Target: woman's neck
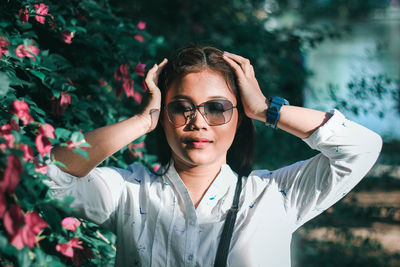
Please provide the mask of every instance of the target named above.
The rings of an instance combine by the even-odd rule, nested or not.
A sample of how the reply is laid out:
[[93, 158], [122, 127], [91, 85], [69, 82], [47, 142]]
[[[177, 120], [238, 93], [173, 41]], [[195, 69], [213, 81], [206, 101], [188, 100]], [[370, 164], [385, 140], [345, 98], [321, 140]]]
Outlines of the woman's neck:
[[219, 173], [224, 162], [215, 162], [205, 165], [192, 166], [188, 166], [179, 162], [180, 161], [175, 161], [174, 165], [176, 170], [183, 182], [187, 188], [192, 199], [193, 204], [197, 209], [197, 207], [207, 190]]

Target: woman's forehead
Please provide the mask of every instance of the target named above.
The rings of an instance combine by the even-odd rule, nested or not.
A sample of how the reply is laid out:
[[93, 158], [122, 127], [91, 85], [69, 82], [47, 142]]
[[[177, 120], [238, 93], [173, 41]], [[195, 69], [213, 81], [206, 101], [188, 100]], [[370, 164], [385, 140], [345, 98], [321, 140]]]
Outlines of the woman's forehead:
[[236, 103], [236, 98], [235, 94], [223, 76], [219, 73], [211, 70], [206, 69], [199, 72], [195, 72], [187, 74], [180, 79], [178, 79], [171, 84], [168, 89], [166, 95], [166, 101], [168, 102], [173, 99], [182, 97], [184, 98], [188, 98], [197, 103], [201, 103], [210, 99], [220, 98], [224, 98]]

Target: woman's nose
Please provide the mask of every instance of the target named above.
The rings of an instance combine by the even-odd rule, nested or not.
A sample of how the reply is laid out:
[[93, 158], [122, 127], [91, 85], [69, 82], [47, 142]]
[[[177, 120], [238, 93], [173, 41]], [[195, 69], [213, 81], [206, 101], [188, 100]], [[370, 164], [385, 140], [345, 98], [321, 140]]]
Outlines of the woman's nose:
[[196, 109], [196, 111], [190, 115], [188, 124], [197, 128], [204, 128], [208, 127], [208, 124], [206, 120], [205, 115], [202, 114], [199, 109]]

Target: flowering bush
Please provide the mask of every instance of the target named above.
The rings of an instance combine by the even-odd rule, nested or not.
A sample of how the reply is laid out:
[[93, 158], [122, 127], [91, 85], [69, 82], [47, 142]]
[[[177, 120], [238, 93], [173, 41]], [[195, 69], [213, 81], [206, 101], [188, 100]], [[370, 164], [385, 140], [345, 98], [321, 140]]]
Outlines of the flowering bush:
[[[143, 84], [146, 63], [163, 43], [161, 38], [155, 38], [146, 31], [146, 22], [139, 19], [130, 21], [115, 15], [108, 1], [72, 0], [67, 3], [53, 0], [17, 0], [13, 1], [2, 1], [0, 12], [0, 168], [0, 265], [31, 266], [42, 265], [61, 266], [65, 265], [84, 266], [112, 265], [115, 251], [113, 234], [100, 229], [94, 224], [71, 217], [71, 211], [68, 205], [73, 199], [58, 200], [53, 197], [44, 182], [48, 164], [64, 165], [50, 157], [50, 149], [56, 145], [65, 146], [84, 157], [88, 156], [85, 150], [89, 146], [82, 137], [84, 132], [125, 119], [139, 110], [142, 97], [146, 90]], [[125, 167], [134, 160], [139, 161], [153, 169], [159, 168], [155, 157], [147, 153], [143, 142], [146, 136], [107, 159], [105, 163]]]

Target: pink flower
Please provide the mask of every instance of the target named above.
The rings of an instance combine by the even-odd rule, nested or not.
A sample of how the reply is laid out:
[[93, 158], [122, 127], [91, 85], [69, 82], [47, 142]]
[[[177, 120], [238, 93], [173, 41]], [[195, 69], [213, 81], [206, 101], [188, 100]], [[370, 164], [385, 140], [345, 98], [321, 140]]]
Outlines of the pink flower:
[[140, 21], [139, 21], [137, 25], [137, 28], [140, 30], [144, 30], [146, 27], [146, 22]]
[[122, 88], [124, 91], [127, 97], [133, 97], [134, 95], [134, 90], [133, 86], [134, 82], [132, 78], [130, 77], [128, 78], [124, 78], [122, 84]]
[[48, 226], [47, 222], [42, 219], [37, 212], [27, 212], [25, 216], [25, 226], [28, 226], [32, 232], [33, 233], [36, 235], [37, 234], [44, 228]]
[[7, 166], [4, 172], [3, 181], [1, 181], [0, 186], [0, 192], [6, 192], [6, 191], [11, 195], [13, 194], [16, 187], [19, 183], [19, 176], [22, 172], [22, 166], [19, 157], [12, 154], [8, 156], [7, 162]]
[[33, 118], [30, 116], [29, 111], [29, 107], [27, 103], [23, 99], [19, 101], [17, 100], [15, 100], [12, 104], [12, 108], [11, 106], [12, 111], [18, 118], [22, 120], [23, 124], [26, 125], [31, 122], [33, 122]]
[[4, 152], [6, 148], [12, 148], [14, 145], [14, 137], [12, 134], [11, 129], [12, 131], [12, 127], [10, 124], [6, 124], [0, 127], [0, 137], [4, 138], [6, 141], [5, 143], [1, 143], [0, 145], [0, 149]]
[[69, 83], [69, 85], [74, 87], [74, 85], [72, 81], [69, 77], [66, 78], [68, 85]]
[[0, 39], [0, 59], [1, 59], [3, 54], [8, 54], [9, 52], [7, 46], [11, 43], [3, 36], [1, 36]]
[[116, 94], [119, 98], [123, 91], [124, 91], [127, 97], [134, 97], [134, 82], [132, 78], [129, 73], [129, 65], [127, 64], [122, 64], [114, 73], [114, 77], [116, 81], [120, 81], [122, 78], [122, 83], [120, 87], [117, 89]]
[[145, 70], [146, 64], [142, 64], [140, 61], [135, 67], [134, 71], [135, 71], [136, 74], [140, 76], [144, 76], [145, 72]]
[[61, 38], [65, 43], [70, 44], [72, 43], [72, 38], [74, 38], [75, 34], [76, 33], [66, 30], [64, 30], [61, 34]]
[[29, 18], [29, 13], [28, 9], [20, 9], [19, 12], [19, 18], [22, 24], [25, 24], [23, 23], [28, 22]]
[[87, 150], [89, 148], [84, 146], [82, 147], [78, 146], [83, 143], [85, 143], [85, 141], [83, 140], [76, 142], [71, 141], [73, 140], [69, 140], [67, 143], [67, 148], [71, 150], [77, 148], [79, 148], [83, 150]]
[[1, 191], [0, 193], [0, 218], [3, 218], [3, 216], [6, 210], [7, 206], [6, 199], [5, 200], [5, 196]]
[[144, 148], [145, 147], [145, 143], [144, 142], [140, 142], [142, 143], [132, 144], [132, 146], [134, 149], [139, 148]]
[[138, 151], [138, 148], [143, 148], [145, 147], [145, 143], [143, 142], [136, 144], [130, 144], [129, 143], [128, 148], [130, 148], [130, 151], [134, 157], [141, 157], [143, 156], [143, 152], [142, 151]]
[[138, 92], [134, 92], [133, 97], [135, 101], [139, 104], [141, 104], [142, 100], [142, 95]]
[[81, 225], [81, 222], [75, 218], [71, 217], [67, 217], [63, 219], [62, 222], [61, 221], [63, 227], [67, 229], [72, 231], [76, 231], [77, 227]]
[[107, 84], [107, 82], [102, 78], [100, 78], [99, 81], [99, 86], [102, 87], [106, 86]]
[[51, 141], [45, 136], [43, 134], [39, 134], [36, 138], [35, 141], [36, 147], [39, 153], [42, 157], [47, 154], [50, 153], [52, 145]]
[[41, 165], [37, 163], [35, 163], [35, 171], [39, 173], [46, 174], [47, 172], [48, 165]]
[[155, 164], [153, 167], [153, 171], [156, 172], [160, 169], [160, 164]]
[[23, 215], [21, 210], [19, 206], [15, 204], [12, 204], [7, 212], [5, 213], [3, 221], [4, 227], [6, 230], [9, 236], [15, 236], [23, 222]]
[[[36, 9], [36, 11], [35, 11], [37, 15], [35, 17], [36, 21], [42, 24], [46, 23], [45, 22], [45, 16], [48, 15], [49, 7], [46, 5], [42, 3], [38, 4], [35, 4], [34, 6]], [[43, 16], [38, 16], [38, 15], [42, 15]]]
[[39, 49], [39, 48], [33, 45], [33, 41], [32, 44], [27, 46], [26, 46], [23, 44], [22, 44], [17, 47], [15, 52], [16, 52], [17, 57], [25, 57], [32, 58], [34, 62], [35, 60], [35, 55], [38, 55], [40, 50]]
[[42, 125], [41, 125], [39, 129], [40, 134], [41, 134], [47, 137], [51, 138], [55, 138], [54, 131], [54, 127], [51, 125], [47, 123]]
[[71, 102], [71, 96], [67, 93], [61, 93], [61, 94], [60, 98], [57, 99], [53, 96], [51, 100], [52, 100], [52, 113], [58, 116], [59, 116], [63, 115], [65, 111]]
[[124, 76], [125, 78], [129, 76], [129, 65], [127, 64], [121, 64], [119, 68], [114, 72], [114, 78], [116, 81], [120, 81]]
[[18, 131], [19, 133], [20, 129], [20, 128], [16, 121], [14, 119], [10, 119], [9, 123], [11, 126], [12, 130]]
[[74, 257], [74, 252], [73, 248], [83, 249], [83, 248], [80, 244], [79, 246], [79, 242], [78, 238], [72, 238], [71, 240], [66, 243], [60, 243], [56, 245], [56, 250], [64, 255], [64, 256], [72, 258]]
[[3, 36], [1, 36], [0, 39], [0, 47], [4, 48], [5, 47], [9, 45], [11, 43]]
[[48, 226], [47, 222], [46, 222], [35, 212], [28, 212], [25, 216], [25, 224], [21, 229], [20, 227], [16, 234], [12, 236], [11, 244], [12, 244], [19, 249], [22, 249], [26, 244], [29, 248], [33, 248], [37, 241], [36, 236], [40, 233], [42, 229]]
[[138, 34], [137, 33], [134, 37], [137, 41], [142, 43], [143, 42], [145, 41], [144, 37], [142, 35]]
[[19, 147], [23, 152], [24, 150], [24, 154], [23, 157], [24, 161], [33, 161], [34, 159], [33, 152], [32, 148], [29, 145], [21, 144], [20, 143]]

